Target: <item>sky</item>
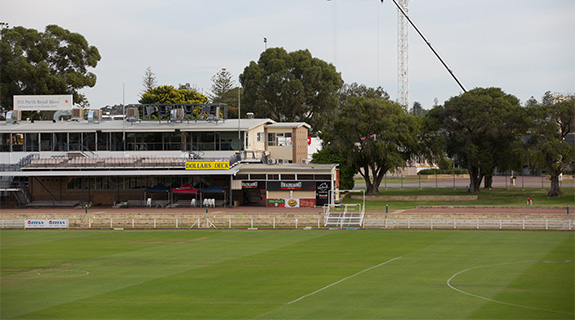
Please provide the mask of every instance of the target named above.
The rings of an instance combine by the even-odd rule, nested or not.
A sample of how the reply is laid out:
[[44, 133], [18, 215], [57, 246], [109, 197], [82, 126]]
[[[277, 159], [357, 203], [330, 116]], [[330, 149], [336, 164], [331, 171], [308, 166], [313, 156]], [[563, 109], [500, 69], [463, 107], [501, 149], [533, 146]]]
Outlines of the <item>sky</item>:
[[[137, 103], [143, 87], [143, 78], [146, 68], [151, 67], [159, 85], [177, 85], [188, 83], [202, 93], [209, 95], [213, 76], [222, 68], [227, 68], [238, 85], [238, 78], [250, 61], [257, 61], [266, 47], [282, 47], [289, 52], [306, 49], [315, 57], [335, 65], [346, 84], [355, 82], [371, 87], [382, 86], [394, 100], [398, 100], [397, 51], [397, 9], [392, 0], [304, 0], [279, 1], [269, 0], [220, 1], [200, 0], [49, 0], [0, 0], [0, 21], [8, 23], [10, 27], [22, 26], [43, 31], [47, 25], [54, 24], [83, 35], [90, 44], [97, 47], [102, 57], [96, 68], [90, 69], [98, 77], [95, 87], [82, 90], [93, 108], [124, 103]], [[575, 0], [413, 0], [408, 3], [410, 17], [467, 90], [479, 87], [498, 87], [524, 101], [533, 96], [539, 101], [546, 91], [572, 94], [575, 90]], [[409, 106], [417, 101], [426, 109], [432, 108], [436, 100], [439, 104], [464, 92], [411, 26], [409, 30]]]

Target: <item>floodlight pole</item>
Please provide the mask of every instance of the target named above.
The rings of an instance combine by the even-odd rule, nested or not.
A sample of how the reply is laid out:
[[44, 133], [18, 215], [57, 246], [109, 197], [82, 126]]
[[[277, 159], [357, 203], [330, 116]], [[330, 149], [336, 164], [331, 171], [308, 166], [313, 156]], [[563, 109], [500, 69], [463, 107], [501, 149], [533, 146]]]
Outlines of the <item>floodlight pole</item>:
[[435, 55], [440, 61], [450, 74], [452, 77], [463, 91], [463, 92], [467, 92], [467, 91], [463, 85], [457, 78], [453, 72], [450, 68], [444, 61], [432, 46], [431, 44], [417, 27], [409, 17], [402, 7], [398, 4], [396, 0], [392, 0], [393, 2], [400, 11], [416, 31], [420, 36]]

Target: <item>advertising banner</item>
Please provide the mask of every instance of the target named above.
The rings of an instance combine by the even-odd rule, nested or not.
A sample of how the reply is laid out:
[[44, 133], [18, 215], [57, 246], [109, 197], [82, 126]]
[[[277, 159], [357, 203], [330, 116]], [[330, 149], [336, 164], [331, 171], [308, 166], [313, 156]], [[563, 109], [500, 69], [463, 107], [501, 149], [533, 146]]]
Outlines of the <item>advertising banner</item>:
[[288, 190], [303, 191], [315, 191], [316, 187], [316, 181], [267, 181], [267, 191], [284, 191]]
[[186, 162], [185, 165], [185, 169], [188, 170], [229, 170], [230, 166], [229, 162], [225, 161], [215, 161], [213, 162]]
[[69, 224], [67, 219], [32, 219], [28, 220], [25, 220], [25, 228], [68, 228]]
[[322, 206], [329, 203], [329, 194], [331, 189], [330, 182], [326, 181], [322, 182], [318, 181], [317, 183], [316, 181], [316, 205], [318, 206]]
[[285, 207], [285, 199], [267, 199], [268, 203], [267, 207]]
[[13, 99], [14, 105], [14, 110], [31, 111], [47, 111], [70, 110], [72, 109], [72, 95], [14, 95]]
[[242, 181], [242, 189], [265, 189], [265, 182], [263, 181]]
[[300, 206], [299, 199], [296, 199], [292, 198], [290, 199], [285, 199], [285, 207], [295, 208]]

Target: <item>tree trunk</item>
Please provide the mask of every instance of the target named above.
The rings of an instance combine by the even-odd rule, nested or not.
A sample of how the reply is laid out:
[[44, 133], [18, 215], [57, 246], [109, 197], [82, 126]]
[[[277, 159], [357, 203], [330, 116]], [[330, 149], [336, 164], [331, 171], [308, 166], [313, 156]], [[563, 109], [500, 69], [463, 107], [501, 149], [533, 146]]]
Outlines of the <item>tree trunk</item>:
[[487, 189], [488, 189], [492, 188], [493, 184], [493, 176], [491, 175], [486, 175], [484, 179], [484, 188]]
[[469, 164], [468, 169], [470, 178], [469, 193], [479, 193], [479, 190], [483, 176], [480, 172], [479, 168], [474, 167], [470, 165]]
[[559, 178], [559, 174], [554, 174], [552, 175], [551, 176], [551, 189], [548, 193], [548, 197], [558, 197], [562, 196], [562, 192], [560, 189]]

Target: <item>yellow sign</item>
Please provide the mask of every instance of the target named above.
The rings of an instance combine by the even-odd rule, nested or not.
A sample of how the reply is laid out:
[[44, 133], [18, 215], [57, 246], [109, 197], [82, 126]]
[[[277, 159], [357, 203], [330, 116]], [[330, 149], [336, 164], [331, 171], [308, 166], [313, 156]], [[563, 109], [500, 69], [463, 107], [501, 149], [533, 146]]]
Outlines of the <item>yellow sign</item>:
[[186, 162], [185, 165], [185, 169], [188, 170], [229, 170], [230, 168], [229, 162]]

